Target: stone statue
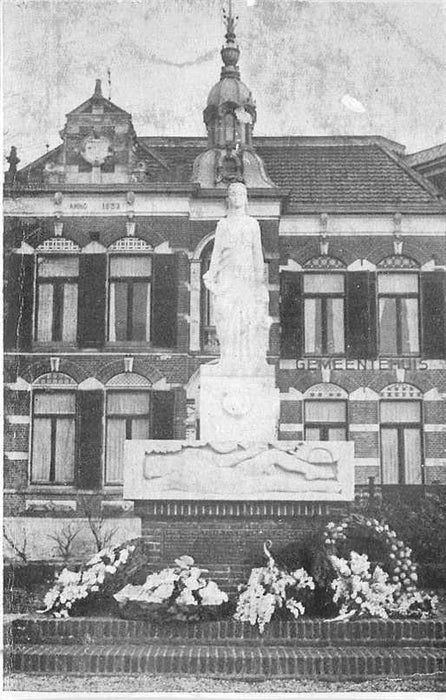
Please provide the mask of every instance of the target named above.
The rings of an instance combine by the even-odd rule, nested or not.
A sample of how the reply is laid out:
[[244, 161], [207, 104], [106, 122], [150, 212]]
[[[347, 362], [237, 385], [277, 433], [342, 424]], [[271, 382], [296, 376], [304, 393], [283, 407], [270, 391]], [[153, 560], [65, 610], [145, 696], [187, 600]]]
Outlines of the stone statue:
[[215, 242], [209, 269], [203, 278], [206, 286], [214, 296], [215, 324], [221, 352], [219, 367], [220, 371], [228, 375], [254, 375], [259, 373], [266, 364], [266, 354], [268, 347], [270, 320], [268, 313], [269, 296], [262, 250], [260, 228], [257, 220], [247, 214], [247, 191], [244, 184], [237, 182], [229, 185], [227, 198], [228, 206], [227, 216], [219, 221], [216, 231]]

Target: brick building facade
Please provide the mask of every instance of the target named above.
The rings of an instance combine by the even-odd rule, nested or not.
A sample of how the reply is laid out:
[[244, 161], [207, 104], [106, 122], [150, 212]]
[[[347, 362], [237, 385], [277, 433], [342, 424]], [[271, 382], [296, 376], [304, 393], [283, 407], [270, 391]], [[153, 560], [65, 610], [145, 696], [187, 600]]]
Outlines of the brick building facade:
[[[19, 171], [16, 150], [11, 151], [5, 189], [5, 515], [40, 536], [60, 520], [81, 516], [85, 495], [128, 535], [140, 533], [140, 515], [122, 500], [123, 440], [135, 438], [192, 438], [199, 436], [198, 367], [218, 356], [211, 302], [201, 281], [210, 259], [216, 223], [225, 213], [225, 189], [230, 181], [243, 180], [249, 189], [249, 213], [259, 220], [269, 281], [271, 326], [269, 360], [275, 367], [281, 402], [279, 439], [354, 440], [356, 484], [418, 484], [446, 483], [446, 203], [434, 185], [407, 162], [403, 146], [383, 137], [254, 137], [255, 107], [250, 91], [240, 80], [237, 45], [228, 30], [221, 79], [211, 91], [204, 115], [208, 138], [150, 137], [135, 134], [130, 114], [103, 97], [99, 80], [92, 97], [68, 114], [61, 145]], [[210, 531], [228, 528], [203, 504], [165, 504], [153, 507], [146, 534], [173, 516], [181, 533], [195, 530], [200, 514], [210, 516]], [[263, 514], [274, 530], [274, 517], [304, 515], [297, 505], [270, 505]], [[220, 504], [221, 513], [248, 524], [256, 506]], [[189, 516], [188, 527], [177, 524]]]

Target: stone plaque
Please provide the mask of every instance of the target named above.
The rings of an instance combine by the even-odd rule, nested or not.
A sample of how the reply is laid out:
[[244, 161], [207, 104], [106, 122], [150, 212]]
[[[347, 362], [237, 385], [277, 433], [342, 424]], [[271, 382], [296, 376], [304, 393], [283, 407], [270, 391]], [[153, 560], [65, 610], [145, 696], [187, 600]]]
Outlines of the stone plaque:
[[124, 498], [136, 500], [193, 500], [346, 501], [353, 500], [353, 442], [312, 442], [278, 441], [263, 443], [154, 440], [130, 440], [125, 445]]

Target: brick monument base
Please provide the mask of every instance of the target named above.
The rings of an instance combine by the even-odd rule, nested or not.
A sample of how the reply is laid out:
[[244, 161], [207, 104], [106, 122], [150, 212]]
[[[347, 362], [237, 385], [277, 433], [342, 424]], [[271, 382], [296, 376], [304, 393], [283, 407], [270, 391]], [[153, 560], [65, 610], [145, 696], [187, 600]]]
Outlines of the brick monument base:
[[232, 502], [221, 503], [197, 502], [159, 502], [135, 501], [135, 515], [141, 516], [141, 532], [151, 551], [150, 560], [154, 570], [173, 564], [174, 559], [184, 554], [192, 556], [198, 566], [209, 569], [212, 577], [225, 591], [234, 592], [238, 583], [246, 582], [252, 566], [263, 565], [263, 545], [266, 540], [271, 540], [273, 554], [292, 542], [299, 541], [322, 527], [330, 520], [347, 513], [351, 504], [343, 502], [266, 503]]

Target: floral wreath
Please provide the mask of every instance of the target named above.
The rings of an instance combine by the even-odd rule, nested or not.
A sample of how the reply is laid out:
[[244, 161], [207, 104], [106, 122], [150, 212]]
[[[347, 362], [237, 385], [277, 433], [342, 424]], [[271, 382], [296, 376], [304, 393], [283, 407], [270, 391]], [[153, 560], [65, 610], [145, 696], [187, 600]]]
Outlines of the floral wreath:
[[416, 565], [411, 558], [412, 552], [389, 526], [382, 521], [357, 514], [352, 514], [338, 524], [332, 522], [328, 523], [323, 534], [323, 540], [328, 555], [339, 555], [339, 544], [346, 541], [354, 536], [368, 536], [382, 544], [387, 555], [386, 560], [383, 564], [393, 583], [397, 585], [402, 593], [411, 593], [415, 591], [418, 578]]

